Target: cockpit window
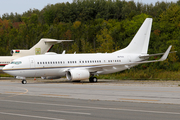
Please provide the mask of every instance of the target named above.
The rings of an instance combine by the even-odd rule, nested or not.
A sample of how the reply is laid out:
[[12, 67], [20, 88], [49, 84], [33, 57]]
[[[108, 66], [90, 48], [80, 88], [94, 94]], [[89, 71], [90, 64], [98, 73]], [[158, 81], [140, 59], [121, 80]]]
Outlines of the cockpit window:
[[18, 65], [22, 63], [21, 61], [14, 61], [12, 62], [11, 63], [11, 64], [15, 64]]

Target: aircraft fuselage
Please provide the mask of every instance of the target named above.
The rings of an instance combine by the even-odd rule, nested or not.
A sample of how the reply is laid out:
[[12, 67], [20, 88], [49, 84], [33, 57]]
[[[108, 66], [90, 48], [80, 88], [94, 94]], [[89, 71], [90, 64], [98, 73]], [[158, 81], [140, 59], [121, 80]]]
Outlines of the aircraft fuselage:
[[69, 69], [87, 69], [90, 73], [96, 71], [97, 74], [107, 74], [112, 73], [130, 68], [132, 66], [126, 66], [127, 63], [141, 61], [144, 59], [140, 59], [138, 54], [124, 54], [118, 55], [120, 54], [104, 53], [98, 53], [96, 54], [68, 54], [44, 55], [30, 56], [22, 58], [21, 57], [21, 61], [15, 60], [13, 61], [16, 62], [22, 62], [19, 64], [12, 64], [8, 65], [8, 70], [6, 66], [6, 73], [11, 72], [11, 75], [17, 76], [30, 77], [55, 76], [65, 76], [66, 72]]

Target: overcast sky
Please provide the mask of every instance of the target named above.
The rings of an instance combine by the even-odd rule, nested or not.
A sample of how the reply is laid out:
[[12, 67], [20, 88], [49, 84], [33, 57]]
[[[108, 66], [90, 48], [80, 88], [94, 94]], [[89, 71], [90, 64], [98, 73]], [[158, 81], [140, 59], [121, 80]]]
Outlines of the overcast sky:
[[[21, 14], [24, 12], [29, 10], [30, 9], [35, 9], [33, 8], [37, 9], [42, 10], [45, 6], [49, 4], [53, 4], [65, 2], [70, 2], [71, 4], [73, 0], [1, 0], [0, 9], [0, 15], [1, 17], [4, 13], [8, 13], [10, 14], [11, 12]], [[158, 1], [172, 2], [171, 1], [175, 2], [179, 0], [133, 0], [136, 2], [149, 3], [147, 4], [153, 3], [153, 4]], [[132, 1], [130, 0], [125, 0], [128, 1]]]

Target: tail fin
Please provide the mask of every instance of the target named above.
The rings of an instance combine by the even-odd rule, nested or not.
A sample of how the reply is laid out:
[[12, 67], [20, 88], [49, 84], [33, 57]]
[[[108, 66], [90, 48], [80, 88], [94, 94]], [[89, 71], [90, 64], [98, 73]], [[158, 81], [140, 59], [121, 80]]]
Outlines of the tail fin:
[[42, 38], [40, 41], [31, 48], [28, 50], [12, 50], [12, 52], [11, 52], [13, 56], [20, 57], [30, 55], [32, 55], [45, 54], [45, 53], [50, 51], [50, 50], [53, 46], [53, 45], [58, 43], [65, 42], [74, 41], [72, 40], [58, 40], [46, 38]]
[[[53, 46], [53, 45], [58, 43], [65, 42], [74, 41], [72, 40], [59, 40], [46, 38], [42, 38], [37, 44], [33, 46], [30, 50], [31, 51], [36, 54], [43, 54], [50, 51], [50, 50]], [[36, 53], [37, 51], [38, 48], [40, 50], [39, 53]]]
[[113, 53], [136, 53], [143, 54], [147, 54], [149, 42], [151, 30], [152, 22], [152, 18], [146, 18], [146, 19], [143, 24], [142, 24], [140, 28], [130, 43], [126, 48], [119, 50]]

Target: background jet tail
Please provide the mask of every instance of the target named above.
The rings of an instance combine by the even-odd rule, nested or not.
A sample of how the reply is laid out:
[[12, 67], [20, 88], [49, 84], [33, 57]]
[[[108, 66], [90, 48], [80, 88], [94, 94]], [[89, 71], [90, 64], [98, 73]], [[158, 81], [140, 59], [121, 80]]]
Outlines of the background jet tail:
[[13, 50], [11, 51], [12, 55], [16, 57], [20, 57], [30, 55], [34, 55], [45, 54], [45, 53], [50, 51], [50, 50], [53, 46], [54, 45], [58, 43], [65, 42], [74, 41], [72, 40], [59, 40], [46, 38], [42, 38], [40, 41], [31, 48], [28, 50]]
[[53, 46], [54, 45], [58, 43], [65, 42], [74, 41], [72, 40], [59, 40], [46, 38], [42, 38], [39, 42], [30, 49], [30, 51], [32, 51], [36, 54], [43, 54], [50, 51], [50, 50]]
[[152, 18], [146, 18], [146, 19], [143, 24], [142, 24], [140, 28], [130, 43], [126, 48], [119, 50], [113, 53], [132, 53], [143, 54], [147, 54], [149, 42], [151, 30], [152, 22]]

